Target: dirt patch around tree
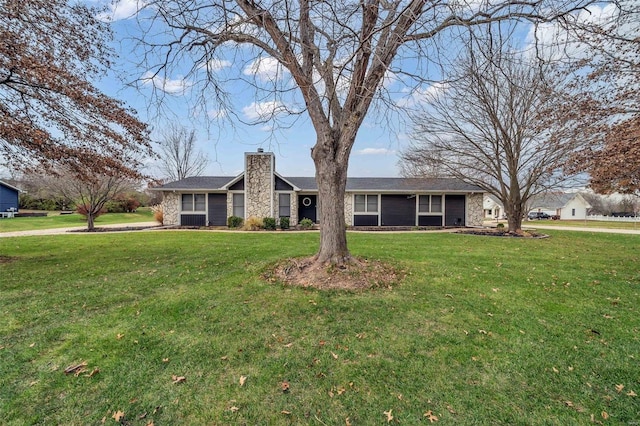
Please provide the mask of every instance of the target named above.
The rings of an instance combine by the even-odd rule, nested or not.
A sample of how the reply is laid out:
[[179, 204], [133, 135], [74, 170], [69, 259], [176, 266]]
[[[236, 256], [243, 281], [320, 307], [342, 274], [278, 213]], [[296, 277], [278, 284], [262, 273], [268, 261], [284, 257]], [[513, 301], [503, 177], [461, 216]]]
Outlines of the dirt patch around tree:
[[323, 290], [338, 290], [357, 291], [379, 289], [391, 289], [402, 281], [406, 276], [406, 272], [401, 270], [394, 266], [380, 261], [353, 257], [351, 261], [342, 266], [325, 265], [319, 264], [312, 258], [293, 258], [282, 261], [265, 273], [264, 278], [269, 282], [280, 282], [286, 285]]
[[518, 233], [509, 233], [507, 229], [489, 228], [470, 228], [457, 231], [455, 232], [459, 234], [476, 235], [487, 236], [519, 238], [533, 238], [537, 239], [544, 238], [548, 238], [548, 235], [539, 233], [533, 230], [524, 230]]

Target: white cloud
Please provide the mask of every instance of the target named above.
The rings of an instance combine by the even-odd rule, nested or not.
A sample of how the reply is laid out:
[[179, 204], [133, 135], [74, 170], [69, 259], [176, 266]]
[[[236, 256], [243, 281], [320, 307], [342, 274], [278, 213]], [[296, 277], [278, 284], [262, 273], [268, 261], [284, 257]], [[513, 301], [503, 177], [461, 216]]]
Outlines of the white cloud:
[[356, 155], [394, 155], [396, 151], [385, 148], [365, 148], [363, 149], [354, 151], [355, 156]]
[[402, 98], [396, 102], [396, 106], [409, 108], [426, 104], [442, 95], [449, 87], [447, 83], [438, 82], [433, 84], [426, 88], [417, 88], [411, 91], [407, 91], [408, 95], [406, 97]]
[[100, 14], [97, 18], [104, 21], [115, 21], [129, 19], [135, 17], [140, 10], [146, 5], [146, 1], [142, 0], [119, 0], [109, 4], [108, 11]]
[[286, 109], [283, 103], [279, 101], [268, 101], [266, 102], [254, 102], [242, 109], [242, 111], [246, 118], [253, 121], [264, 121], [269, 120], [280, 114], [286, 113]]
[[200, 66], [200, 68], [205, 69], [210, 72], [216, 72], [221, 70], [224, 68], [229, 67], [233, 64], [229, 61], [215, 58], [210, 60], [206, 63]]
[[227, 110], [223, 109], [219, 109], [215, 110], [211, 110], [207, 111], [207, 116], [211, 119], [220, 119], [225, 118], [228, 114]]
[[252, 62], [243, 70], [243, 74], [248, 76], [253, 75], [258, 79], [262, 81], [267, 81], [274, 82], [283, 78], [284, 74], [288, 71], [275, 59], [270, 57], [261, 57]]
[[191, 85], [188, 81], [182, 78], [174, 79], [166, 79], [158, 75], [154, 76], [151, 72], [147, 72], [141, 78], [145, 85], [152, 85], [156, 88], [165, 92], [169, 94], [183, 94]]

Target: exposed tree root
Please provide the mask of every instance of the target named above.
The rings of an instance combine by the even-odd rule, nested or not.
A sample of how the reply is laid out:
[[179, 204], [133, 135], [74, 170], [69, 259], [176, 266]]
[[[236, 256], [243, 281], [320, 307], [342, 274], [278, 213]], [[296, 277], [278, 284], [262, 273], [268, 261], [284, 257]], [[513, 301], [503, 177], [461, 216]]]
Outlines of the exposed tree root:
[[344, 290], [362, 290], [378, 288], [386, 288], [390, 289], [404, 278], [406, 274], [394, 266], [380, 261], [350, 257], [339, 263], [325, 262], [318, 262], [315, 256], [310, 258], [293, 258], [282, 261], [264, 275], [265, 279], [271, 282], [282, 282], [288, 285], [325, 290], [337, 289]]

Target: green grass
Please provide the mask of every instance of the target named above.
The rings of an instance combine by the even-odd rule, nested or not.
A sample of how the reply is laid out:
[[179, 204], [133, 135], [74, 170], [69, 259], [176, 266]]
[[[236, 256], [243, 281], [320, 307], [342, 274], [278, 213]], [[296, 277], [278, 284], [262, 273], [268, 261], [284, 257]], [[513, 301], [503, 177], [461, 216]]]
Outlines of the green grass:
[[[317, 246], [318, 233], [239, 234], [177, 231], [167, 232], [8, 238], [0, 240], [0, 254], [12, 258], [0, 265], [0, 420], [7, 425], [40, 424], [114, 424], [113, 412], [123, 411], [125, 424], [267, 425], [340, 425], [387, 424], [386, 410], [394, 416], [393, 424], [426, 424], [429, 410], [439, 418], [438, 424], [577, 425], [594, 421], [609, 424], [636, 424], [640, 419], [640, 367], [640, 241], [637, 236], [551, 231], [552, 239], [530, 240], [446, 234], [348, 234], [353, 254], [392, 262], [409, 272], [405, 281], [391, 288], [357, 293], [315, 291], [266, 283], [259, 278], [268, 266], [285, 257], [311, 255]], [[64, 375], [64, 368], [86, 360], [93, 377]], [[186, 376], [185, 383], [174, 384], [171, 376]], [[288, 381], [289, 392], [282, 392], [281, 384]]]
[[[76, 213], [65, 215], [60, 215], [59, 212], [51, 212], [47, 217], [19, 217], [8, 219], [0, 219], [0, 232], [7, 232], [72, 227], [79, 227], [86, 226], [86, 219], [82, 216]], [[136, 213], [108, 213], [98, 217], [95, 223], [97, 227], [110, 224], [123, 224], [139, 222], [154, 221], [153, 214], [148, 208], [140, 208]]]

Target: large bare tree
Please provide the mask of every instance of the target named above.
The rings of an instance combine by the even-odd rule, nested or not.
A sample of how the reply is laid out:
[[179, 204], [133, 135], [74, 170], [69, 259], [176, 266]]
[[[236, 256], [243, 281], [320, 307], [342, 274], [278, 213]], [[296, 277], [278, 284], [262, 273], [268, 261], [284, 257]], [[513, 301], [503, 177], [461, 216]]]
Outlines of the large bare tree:
[[640, 105], [640, 14], [640, 3], [636, 0], [621, 0], [616, 3], [593, 8], [590, 12], [567, 17], [545, 31], [553, 37], [540, 37], [541, 55], [550, 52], [554, 55], [558, 74], [564, 81], [561, 94], [574, 109], [579, 109], [583, 117], [582, 125], [574, 127], [573, 138], [589, 141], [585, 148], [570, 159], [569, 169], [573, 171], [587, 171], [591, 177], [590, 186], [595, 190], [602, 193], [620, 192], [640, 194]]
[[[517, 20], [535, 22], [552, 20], [590, 4], [593, 0], [501, 0], [490, 2], [403, 0], [345, 0], [312, 1], [308, 0], [235, 0], [220, 2], [193, 0], [150, 0], [139, 18], [152, 17], [143, 41], [148, 72], [144, 77], [161, 85], [170, 80], [174, 73], [197, 79], [205, 73], [204, 82], [210, 98], [227, 102], [230, 88], [241, 80], [258, 89], [257, 95], [274, 106], [268, 118], [283, 110], [308, 116], [315, 130], [316, 138], [311, 153], [315, 166], [320, 204], [321, 232], [320, 248], [314, 260], [319, 263], [341, 264], [350, 260], [345, 231], [344, 198], [349, 159], [356, 137], [365, 117], [376, 103], [383, 109], [394, 104], [384, 85], [385, 78], [392, 76], [414, 88], [428, 80], [425, 70], [437, 60], [437, 47], [440, 42], [455, 48], [456, 30], [490, 22]], [[221, 64], [244, 60], [252, 57], [256, 68], [274, 61], [278, 67], [275, 76], [264, 81], [252, 80], [242, 72], [225, 77], [218, 73]], [[290, 93], [298, 94], [298, 103], [286, 102]]]
[[160, 170], [164, 177], [174, 181], [183, 179], [190, 176], [200, 176], [208, 164], [208, 157], [201, 151], [196, 148], [196, 141], [195, 130], [187, 131], [186, 128], [176, 125], [171, 125], [162, 132], [161, 138], [158, 142], [159, 150]]
[[138, 175], [138, 163], [129, 163], [130, 158], [124, 153], [132, 150], [151, 155], [146, 128], [123, 103], [100, 92], [91, 82], [103, 75], [104, 70], [110, 67], [112, 58], [108, 45], [110, 33], [109, 26], [95, 18], [99, 12], [80, 3], [63, 0], [0, 0], [0, 152], [4, 160], [13, 167], [22, 169], [48, 167], [54, 169], [60, 164], [83, 171], [88, 167], [96, 171]]
[[[497, 25], [480, 34], [471, 34], [467, 52], [448, 76], [448, 83], [444, 83], [425, 100], [424, 111], [415, 117], [415, 142], [401, 153], [401, 167], [405, 175], [451, 176], [479, 186], [502, 201], [508, 221], [510, 232], [521, 232], [522, 222], [529, 202], [533, 196], [566, 183], [566, 176], [560, 172], [567, 159], [578, 147], [571, 139], [567, 139], [553, 127], [557, 115], [548, 113], [556, 107], [554, 88], [545, 78], [545, 69], [530, 52], [518, 52], [502, 39], [501, 26]], [[572, 119], [570, 111], [563, 111], [563, 121]]]

